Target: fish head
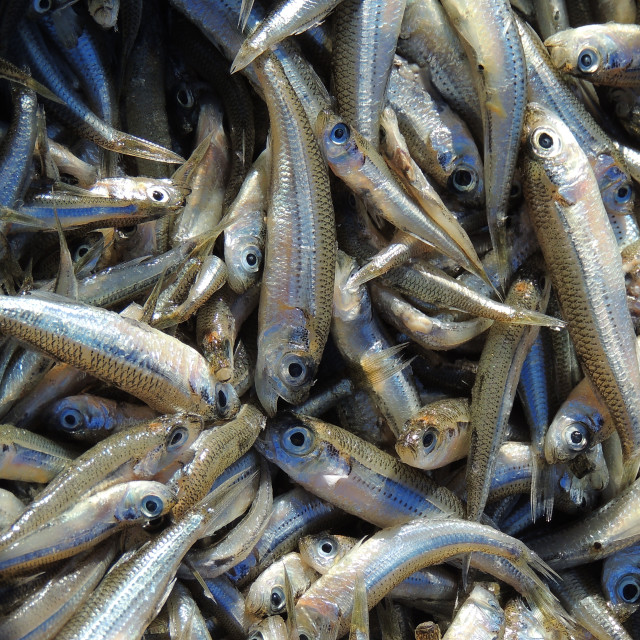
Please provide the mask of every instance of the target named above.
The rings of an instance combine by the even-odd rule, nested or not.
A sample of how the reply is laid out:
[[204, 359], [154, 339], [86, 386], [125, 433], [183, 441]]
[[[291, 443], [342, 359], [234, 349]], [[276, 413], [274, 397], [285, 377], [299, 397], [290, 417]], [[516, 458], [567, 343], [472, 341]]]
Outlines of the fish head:
[[245, 225], [240, 233], [235, 233], [233, 229], [231, 233], [225, 233], [224, 246], [225, 263], [228, 269], [228, 282], [233, 291], [237, 293], [243, 293], [258, 282], [264, 261], [264, 251], [266, 231], [266, 224], [262, 216], [258, 225]]
[[299, 546], [300, 554], [304, 562], [320, 573], [324, 574], [352, 548], [356, 544], [357, 540], [349, 537], [331, 534], [327, 532], [303, 537], [299, 542]]
[[313, 600], [309, 599], [304, 600], [304, 594], [296, 606], [297, 637], [300, 640], [336, 640], [338, 635], [339, 629], [338, 623], [341, 613], [338, 604], [321, 597], [314, 597]]
[[172, 416], [162, 416], [149, 423], [148, 429], [159, 430], [164, 436], [162, 452], [157, 465], [158, 470], [164, 469], [173, 463], [184, 463], [189, 462], [192, 455], [192, 446], [204, 428], [204, 423], [202, 417], [196, 414], [182, 413]]
[[603, 563], [601, 579], [601, 584], [604, 596], [614, 605], [640, 605], [640, 545], [636, 544], [609, 557]]
[[570, 461], [593, 445], [591, 425], [591, 420], [585, 415], [568, 413], [566, 414], [559, 414], [555, 417], [546, 434], [544, 446], [545, 458], [549, 464]]
[[484, 182], [482, 162], [476, 149], [476, 154], [465, 154], [457, 159], [453, 168], [450, 173], [448, 182], [450, 191], [455, 194], [458, 199], [470, 206], [481, 206], [485, 200]]
[[364, 164], [367, 144], [361, 136], [337, 115], [329, 110], [324, 110], [319, 113], [316, 123], [316, 134], [325, 157], [329, 165], [335, 174], [339, 176], [357, 171]]
[[65, 398], [56, 403], [48, 412], [49, 424], [55, 429], [75, 439], [86, 440], [95, 440], [108, 435], [113, 427], [113, 423], [110, 419], [107, 406], [98, 399], [87, 395], [79, 395]]
[[274, 616], [269, 616], [250, 628], [247, 640], [289, 640], [289, 636], [286, 625], [282, 617], [276, 615]]
[[166, 209], [175, 209], [185, 206], [186, 198], [191, 191], [188, 187], [170, 179], [139, 177], [128, 177], [126, 178], [106, 178], [97, 182], [92, 189], [106, 193], [112, 198], [136, 202], [150, 207]]
[[127, 483], [127, 490], [116, 508], [115, 517], [118, 521], [134, 522], [155, 519], [167, 513], [174, 505], [177, 499], [176, 495], [169, 487], [162, 483], [151, 481], [134, 481]]
[[348, 462], [335, 447], [319, 434], [316, 428], [317, 421], [313, 418], [286, 412], [267, 420], [267, 426], [257, 439], [255, 444], [260, 453], [287, 473], [297, 482], [303, 486], [311, 485], [324, 487], [348, 475], [350, 468]]
[[270, 417], [276, 414], [278, 397], [295, 406], [305, 400], [314, 381], [318, 364], [310, 353], [311, 338], [307, 320], [289, 322], [283, 318], [282, 322], [277, 323], [262, 334], [259, 339], [255, 378], [255, 386], [258, 397], [263, 407]]
[[599, 154], [596, 158], [593, 168], [605, 208], [608, 212], [614, 215], [633, 215], [635, 200], [635, 190], [630, 176], [621, 168], [613, 157], [608, 154]]

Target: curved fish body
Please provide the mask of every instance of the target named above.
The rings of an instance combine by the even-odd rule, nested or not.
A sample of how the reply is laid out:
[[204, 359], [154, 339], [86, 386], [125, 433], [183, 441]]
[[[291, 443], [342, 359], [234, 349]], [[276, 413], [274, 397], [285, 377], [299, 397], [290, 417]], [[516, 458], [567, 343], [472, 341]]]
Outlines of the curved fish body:
[[406, 0], [344, 0], [334, 13], [334, 32], [332, 54], [332, 78], [338, 111], [351, 126], [355, 127], [374, 149], [379, 145], [379, 121], [396, 46], [402, 23]]
[[139, 423], [151, 420], [157, 415], [152, 409], [143, 405], [117, 401], [89, 394], [83, 394], [74, 396], [69, 396], [55, 403], [49, 407], [43, 419], [48, 428], [74, 440], [94, 444], [113, 433], [122, 431]]
[[483, 119], [484, 141], [484, 176], [487, 217], [493, 246], [498, 256], [499, 281], [505, 291], [509, 272], [509, 265], [506, 226], [508, 201], [514, 176], [526, 100], [526, 86], [527, 70], [522, 46], [513, 14], [507, 0], [483, 0], [479, 2], [469, 3], [462, 0], [444, 0], [442, 4], [465, 45], [475, 73], [476, 83]]
[[206, 622], [203, 615], [188, 589], [181, 582], [176, 582], [170, 595], [167, 601], [167, 606], [169, 618], [169, 629], [170, 637], [181, 638], [192, 640], [211, 640], [211, 636], [207, 628]]
[[[527, 354], [540, 328], [496, 323], [490, 330], [479, 362], [477, 376], [472, 390], [471, 413], [471, 443], [468, 460], [466, 478], [468, 500], [467, 505], [467, 518], [477, 521], [485, 506], [494, 469], [496, 456], [504, 438], [508, 420], [514, 401], [521, 370]], [[517, 272], [506, 299], [507, 304], [542, 313], [546, 308], [550, 292], [550, 286], [539, 263], [529, 261]]]
[[442, 513], [462, 515], [464, 506], [455, 495], [417, 470], [405, 465], [390, 455], [340, 427], [309, 417], [284, 414], [268, 421], [266, 430], [256, 442], [257, 449], [269, 460], [285, 471], [289, 476], [308, 490], [348, 512], [379, 526], [388, 526], [405, 522], [412, 516], [420, 515], [424, 516]]
[[269, 207], [267, 217], [267, 244], [259, 310], [258, 349], [255, 384], [259, 399], [268, 415], [274, 415], [279, 397], [295, 405], [307, 398], [329, 333], [335, 262], [335, 222], [326, 166], [301, 102], [275, 56], [266, 53], [257, 66], [269, 110], [272, 136], [272, 170]]
[[176, 495], [162, 483], [150, 481], [132, 481], [118, 484], [76, 502], [74, 506], [50, 521], [43, 527], [22, 538], [0, 553], [0, 576], [6, 577], [45, 566], [81, 552], [88, 547], [93, 547], [106, 538], [126, 526], [143, 523], [166, 514], [176, 502]]
[[594, 24], [562, 31], [546, 39], [544, 44], [548, 48], [553, 65], [561, 71], [597, 84], [626, 87], [640, 87], [640, 25], [632, 24]]
[[612, 417], [621, 440], [625, 462], [638, 458], [640, 454], [640, 378], [633, 326], [626, 302], [626, 292], [619, 249], [600, 198], [597, 183], [588, 161], [568, 127], [561, 120], [542, 105], [532, 104], [528, 107], [523, 136], [525, 151], [525, 192], [531, 205], [530, 214], [575, 348], [585, 372], [603, 399]]
[[417, 569], [441, 562], [456, 554], [477, 551], [500, 556], [532, 580], [533, 586], [518, 585], [519, 590], [529, 599], [536, 601], [540, 592], [549, 593], [532, 568], [545, 572], [544, 563], [521, 542], [489, 527], [452, 518], [446, 519], [419, 519], [380, 531], [345, 557], [315, 583], [296, 603], [297, 632], [315, 640], [325, 640], [343, 635], [348, 629], [352, 611], [355, 576], [359, 573], [363, 575], [369, 609], [378, 603], [392, 588]]
[[354, 260], [340, 251], [337, 258], [332, 325], [331, 330], [333, 339], [345, 361], [387, 421], [394, 433], [399, 434], [404, 424], [420, 407], [418, 392], [411, 375], [398, 353], [398, 349], [390, 340], [386, 332], [373, 313], [367, 289], [364, 285], [352, 289], [346, 284], [357, 266]]
[[14, 523], [0, 534], [0, 552], [68, 509], [79, 497], [93, 490], [98, 484], [103, 490], [119, 482], [152, 476], [175, 461], [183, 459], [188, 449], [202, 429], [202, 420], [196, 416], [184, 415], [160, 418], [125, 432], [112, 435], [76, 458], [45, 487]]
[[395, 445], [396, 452], [403, 462], [417, 468], [426, 470], [439, 468], [467, 456], [470, 444], [471, 432], [469, 428], [471, 416], [469, 398], [446, 398], [441, 400], [437, 400], [425, 406], [406, 423]]
[[64, 298], [52, 298], [34, 294], [15, 297], [3, 296], [0, 302], [0, 330], [14, 336], [58, 360], [66, 362], [130, 393], [160, 412], [194, 411], [206, 419], [232, 414], [238, 407], [232, 407], [228, 399], [232, 396], [225, 383], [217, 383], [213, 380], [204, 357], [184, 343], [145, 324], [102, 309], [67, 302]]
[[47, 483], [66, 467], [73, 460], [74, 454], [66, 448], [44, 437], [27, 430], [14, 427], [10, 425], [0, 425], [0, 478], [8, 480], [17, 480], [29, 482]]
[[480, 104], [468, 56], [444, 9], [438, 0], [408, 0], [404, 14], [398, 44], [398, 52], [409, 60], [429, 69], [432, 82], [445, 100], [463, 119], [471, 130], [476, 140], [481, 140], [483, 128]]
[[46, 638], [54, 638], [58, 632], [87, 598], [103, 577], [116, 554], [116, 544], [105, 544], [98, 548], [72, 558], [53, 574], [42, 588], [30, 596], [17, 608], [8, 615], [0, 618], [0, 633], [5, 640], [21, 640], [25, 638], [42, 640]]
[[326, 17], [342, 0], [280, 0], [243, 42], [231, 66], [231, 73], [237, 72], [252, 62], [262, 53], [288, 36], [298, 34], [323, 21]]
[[464, 203], [475, 207], [482, 206], [485, 200], [483, 166], [477, 147], [465, 123], [444, 101], [434, 99], [421, 84], [418, 74], [400, 57], [396, 56], [392, 67], [386, 95], [387, 102], [396, 113], [400, 128], [412, 157], [421, 169], [442, 188], [457, 196]]
[[585, 516], [576, 523], [563, 527], [551, 533], [528, 541], [528, 545], [555, 569], [570, 568], [605, 558], [640, 541], [640, 528], [638, 524], [638, 514], [640, 514], [640, 481], [637, 481], [605, 505]]
[[633, 214], [635, 195], [630, 175], [620, 152], [606, 133], [597, 123], [567, 85], [561, 73], [553, 67], [546, 49], [533, 29], [516, 17], [517, 24], [526, 58], [528, 83], [528, 101], [542, 104], [555, 112], [569, 128], [589, 160], [595, 174], [605, 208], [612, 215]]

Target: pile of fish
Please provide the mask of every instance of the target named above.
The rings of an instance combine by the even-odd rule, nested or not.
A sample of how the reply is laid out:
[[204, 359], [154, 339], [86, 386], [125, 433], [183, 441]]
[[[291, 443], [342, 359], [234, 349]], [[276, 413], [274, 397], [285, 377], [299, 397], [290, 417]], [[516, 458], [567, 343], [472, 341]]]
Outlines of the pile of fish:
[[640, 374], [635, 338], [640, 326], [640, 232], [635, 214], [640, 171], [640, 29], [635, 0], [69, 0], [1, 0], [0, 19], [0, 640], [199, 639], [241, 640], [640, 639]]

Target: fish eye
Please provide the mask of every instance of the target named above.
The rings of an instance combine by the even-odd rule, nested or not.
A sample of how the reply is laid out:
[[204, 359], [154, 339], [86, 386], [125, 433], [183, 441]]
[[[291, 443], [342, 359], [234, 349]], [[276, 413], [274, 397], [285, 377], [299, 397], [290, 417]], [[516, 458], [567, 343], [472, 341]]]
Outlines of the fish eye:
[[475, 171], [465, 165], [461, 165], [460, 167], [456, 168], [452, 174], [451, 179], [452, 184], [455, 189], [460, 192], [468, 192], [474, 189], [477, 184], [477, 175]]
[[184, 108], [189, 109], [194, 107], [195, 101], [193, 94], [189, 88], [184, 86], [178, 90], [176, 94], [176, 98], [179, 104]]
[[328, 538], [324, 538], [318, 542], [318, 554], [324, 557], [329, 558], [334, 556], [336, 552], [336, 546], [332, 540]]
[[147, 495], [142, 499], [141, 504], [141, 511], [143, 515], [149, 518], [154, 518], [158, 516], [162, 513], [164, 506], [164, 502], [160, 497], [153, 495]]
[[616, 192], [614, 198], [617, 203], [622, 204], [627, 202], [631, 199], [632, 193], [632, 189], [630, 185], [625, 184], [619, 187]]
[[120, 228], [116, 230], [120, 236], [125, 239], [131, 238], [137, 231], [137, 227], [136, 225], [132, 225], [132, 226]]
[[310, 430], [301, 426], [297, 426], [289, 429], [283, 434], [283, 447], [289, 452], [295, 455], [304, 455], [312, 449], [314, 441], [314, 436]]
[[72, 259], [76, 262], [82, 258], [87, 255], [91, 248], [91, 245], [86, 243], [78, 246], [75, 251]]
[[291, 354], [283, 359], [281, 365], [281, 372], [282, 380], [287, 384], [291, 386], [300, 386], [306, 381], [307, 375], [307, 367], [301, 358], [295, 355]]
[[577, 66], [579, 70], [585, 73], [590, 73], [596, 71], [599, 65], [600, 57], [598, 53], [593, 48], [585, 48], [579, 53]]
[[329, 136], [332, 142], [336, 144], [341, 145], [345, 144], [349, 138], [350, 134], [350, 130], [348, 126], [344, 123], [337, 123], [332, 129]]
[[306, 634], [302, 633], [300, 633], [299, 636], [299, 640], [309, 640], [309, 638]]
[[625, 576], [620, 580], [619, 580], [616, 586], [616, 593], [625, 603], [634, 604], [640, 599], [640, 583], [637, 577]]
[[539, 146], [545, 149], [550, 149], [553, 145], [553, 138], [549, 134], [542, 132], [538, 138], [538, 142]]
[[285, 595], [283, 589], [280, 587], [274, 587], [271, 592], [270, 597], [270, 607], [272, 612], [277, 613], [283, 610], [285, 606]]
[[146, 193], [148, 198], [152, 200], [157, 203], [167, 203], [170, 199], [170, 195], [168, 191], [162, 187], [155, 186], [147, 189]]
[[182, 427], [176, 427], [169, 435], [167, 441], [167, 450], [174, 450], [182, 446], [188, 439], [188, 432], [186, 428]]
[[34, 0], [33, 5], [34, 10], [38, 13], [43, 14], [49, 12], [52, 8], [52, 4], [51, 0]]
[[572, 451], [579, 452], [587, 448], [588, 442], [589, 441], [587, 429], [584, 425], [577, 423], [573, 423], [565, 429], [564, 436], [565, 434], [565, 440], [567, 444]]
[[425, 453], [430, 453], [434, 449], [437, 442], [437, 434], [435, 428], [429, 428], [424, 434], [422, 440], [423, 446], [425, 450]]
[[262, 260], [262, 253], [260, 249], [255, 245], [251, 245], [244, 250], [242, 254], [242, 263], [246, 269], [252, 272], [257, 272], [260, 268]]
[[70, 430], [74, 430], [79, 428], [83, 425], [84, 421], [83, 414], [79, 410], [72, 408], [68, 408], [63, 411], [60, 417], [60, 421], [61, 425], [64, 429]]
[[534, 131], [531, 137], [534, 149], [537, 155], [548, 157], [556, 155], [561, 150], [561, 142], [555, 131], [545, 127], [541, 127]]

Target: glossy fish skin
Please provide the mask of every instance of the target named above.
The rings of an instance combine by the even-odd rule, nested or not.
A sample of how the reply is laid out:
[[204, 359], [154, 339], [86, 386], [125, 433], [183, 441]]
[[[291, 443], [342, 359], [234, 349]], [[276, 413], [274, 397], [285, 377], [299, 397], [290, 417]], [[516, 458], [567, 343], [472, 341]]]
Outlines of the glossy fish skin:
[[[468, 500], [467, 505], [467, 518], [477, 520], [484, 508], [487, 499], [496, 456], [505, 434], [508, 418], [511, 412], [523, 363], [528, 352], [539, 331], [538, 327], [525, 327], [496, 323], [489, 332], [478, 367], [478, 371], [472, 391], [471, 412], [471, 443], [467, 465], [466, 479]], [[550, 288], [539, 261], [532, 261], [524, 265], [516, 274], [506, 299], [507, 304], [541, 312], [546, 309]]]
[[274, 56], [265, 54], [257, 68], [269, 107], [272, 137], [272, 172], [269, 208], [267, 218], [267, 243], [259, 312], [258, 349], [255, 384], [259, 399], [268, 415], [275, 415], [279, 396], [293, 405], [303, 401], [308, 395], [329, 332], [335, 256], [335, 223], [326, 167], [312, 129], [300, 101], [287, 78], [281, 65]]
[[335, 0], [280, 0], [260, 23], [251, 33], [243, 43], [232, 64], [230, 72], [235, 73], [249, 64], [262, 53], [288, 36], [303, 32], [315, 24], [322, 22], [325, 18], [342, 0]]
[[142, 523], [167, 513], [176, 502], [176, 495], [162, 483], [150, 481], [133, 481], [118, 484], [78, 500], [70, 509], [47, 522], [46, 526], [23, 537], [0, 553], [0, 575], [4, 578], [48, 565], [76, 554], [88, 547], [94, 546], [123, 527]]
[[635, 197], [635, 190], [623, 158], [608, 135], [596, 122], [566, 84], [561, 73], [553, 67], [546, 49], [534, 31], [516, 16], [516, 21], [525, 52], [528, 78], [528, 101], [544, 104], [559, 116], [571, 130], [583, 151], [587, 154], [597, 179], [604, 205], [608, 212], [614, 215], [624, 215], [633, 213]]
[[53, 404], [47, 411], [44, 421], [53, 430], [71, 439], [94, 444], [112, 433], [119, 432], [140, 422], [151, 420], [156, 416], [156, 412], [143, 405], [121, 402], [88, 394], [82, 394], [74, 396], [69, 396]]
[[640, 55], [638, 51], [640, 44], [640, 26], [633, 24], [609, 24], [597, 25], [593, 24], [563, 31], [546, 39], [545, 44], [549, 50], [552, 62], [561, 71], [588, 80], [595, 84], [601, 84], [609, 86], [634, 87], [640, 86]]
[[525, 194], [532, 205], [531, 214], [538, 238], [579, 358], [587, 375], [603, 398], [610, 412], [621, 440], [625, 463], [635, 459], [640, 455], [640, 371], [635, 353], [635, 335], [626, 303], [626, 295], [619, 250], [599, 195], [596, 181], [587, 159], [566, 125], [542, 105], [533, 104], [528, 107], [523, 136], [525, 152]]
[[104, 489], [113, 484], [138, 477], [151, 476], [173, 462], [184, 458], [188, 448], [202, 429], [202, 419], [193, 415], [184, 415], [173, 417], [163, 417], [125, 432], [113, 435], [99, 443], [75, 459], [44, 488], [11, 527], [0, 534], [0, 552], [15, 542], [66, 510], [78, 497], [90, 491], [98, 484]]
[[388, 526], [405, 522], [414, 514], [424, 515], [442, 513], [462, 515], [463, 505], [454, 494], [414, 469], [403, 464], [393, 457], [347, 431], [318, 419], [290, 414], [283, 414], [268, 421], [266, 430], [256, 442], [256, 446], [262, 455], [285, 471], [292, 478], [308, 490], [348, 512], [379, 526]]
[[356, 128], [373, 148], [377, 148], [379, 140], [379, 118], [384, 105], [384, 97], [405, 7], [407, 0], [343, 0], [333, 15], [334, 23], [332, 58], [332, 82], [338, 110], [350, 125]]
[[134, 395], [159, 412], [175, 412], [181, 410], [191, 410], [200, 413], [205, 419], [233, 414], [238, 409], [227, 399], [232, 396], [223, 383], [213, 383], [205, 359], [189, 346], [147, 325], [104, 310], [32, 294], [18, 297], [3, 296], [0, 306], [0, 327], [3, 332], [12, 334], [55, 358], [73, 365]]
[[38, 106], [36, 96], [32, 91], [22, 88], [14, 87], [13, 92], [13, 109], [12, 120], [0, 146], [0, 206], [13, 208], [18, 200], [22, 197], [27, 184], [37, 136], [36, 119]]
[[323, 111], [319, 116], [315, 126], [324, 154], [333, 173], [346, 183], [354, 193], [362, 198], [368, 209], [388, 221], [396, 227], [412, 235], [450, 257], [462, 266], [474, 273], [482, 272], [468, 256], [464, 249], [436, 222], [431, 219], [397, 179], [373, 145], [366, 140], [357, 130], [349, 128], [339, 116], [329, 111]]
[[405, 366], [398, 353], [398, 348], [390, 340], [386, 331], [373, 312], [367, 288], [363, 285], [353, 289], [349, 287], [348, 282], [356, 267], [355, 260], [339, 251], [337, 260], [331, 335], [347, 365], [372, 400], [395, 434], [399, 434], [404, 424], [420, 407], [418, 393], [410, 372]]
[[178, 500], [172, 511], [173, 516], [178, 519], [206, 495], [217, 478], [229, 465], [245, 454], [253, 444], [260, 431], [264, 429], [266, 419], [258, 409], [246, 403], [241, 408], [233, 420], [204, 432], [194, 446], [194, 459], [186, 466], [177, 482]]
[[485, 200], [483, 166], [478, 150], [466, 125], [445, 102], [432, 97], [422, 85], [418, 76], [403, 59], [396, 56], [392, 67], [386, 96], [388, 104], [393, 108], [398, 118], [400, 129], [406, 140], [412, 157], [422, 169], [442, 187], [455, 195], [463, 202], [472, 206], [482, 206]]
[[353, 601], [354, 574], [362, 572], [367, 592], [368, 607], [373, 607], [392, 588], [416, 569], [441, 562], [454, 554], [480, 550], [486, 553], [501, 555], [511, 565], [522, 569], [535, 586], [531, 587], [520, 584], [518, 589], [534, 601], [547, 589], [532, 570], [531, 566], [544, 570], [539, 558], [530, 552], [524, 544], [489, 527], [456, 519], [426, 519], [422, 518], [380, 531], [339, 562], [301, 597], [296, 605], [298, 632], [314, 639], [323, 640], [342, 635], [348, 627]]
[[640, 498], [640, 482], [636, 480], [633, 484], [606, 504], [587, 515], [577, 522], [560, 528], [551, 533], [528, 540], [529, 547], [540, 555], [554, 569], [570, 568], [605, 558], [640, 541], [640, 535], [637, 523]]
[[451, 624], [444, 635], [442, 640], [490, 640], [501, 635], [505, 626], [505, 615], [494, 593], [477, 584], [458, 610]]
[[42, 588], [28, 598], [16, 609], [6, 616], [0, 617], [0, 632], [5, 640], [20, 640], [24, 638], [53, 638], [90, 594], [102, 578], [116, 555], [116, 544], [108, 543], [96, 550], [92, 550], [71, 559], [56, 571]]
[[423, 407], [418, 414], [408, 420], [395, 445], [396, 452], [402, 461], [412, 466], [425, 470], [438, 468], [465, 457], [468, 453], [471, 435], [469, 427], [470, 419], [470, 401], [466, 398], [447, 398], [435, 401]]
[[472, 63], [483, 118], [484, 140], [484, 175], [487, 216], [493, 247], [497, 252], [500, 283], [505, 291], [509, 273], [508, 252], [506, 237], [506, 223], [508, 200], [514, 175], [526, 99], [527, 70], [522, 45], [509, 3], [505, 0], [485, 0], [471, 4], [460, 0], [445, 0], [442, 5], [460, 35]]
[[74, 453], [66, 448], [44, 437], [23, 429], [16, 428], [9, 424], [0, 426], [0, 477], [4, 479], [30, 482], [47, 483], [59, 473], [64, 470], [73, 459]]
[[183, 637], [193, 640], [211, 640], [211, 636], [207, 628], [205, 619], [203, 615], [188, 589], [180, 582], [176, 582], [170, 595], [167, 601], [167, 607], [169, 614], [169, 630], [170, 636], [178, 638]]

